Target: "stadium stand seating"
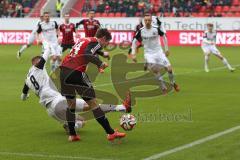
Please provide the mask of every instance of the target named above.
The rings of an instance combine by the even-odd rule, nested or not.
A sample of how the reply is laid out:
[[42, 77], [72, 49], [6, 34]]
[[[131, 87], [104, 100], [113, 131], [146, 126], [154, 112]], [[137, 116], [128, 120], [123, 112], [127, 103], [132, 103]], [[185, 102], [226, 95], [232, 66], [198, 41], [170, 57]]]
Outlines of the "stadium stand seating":
[[76, 2], [77, 9], [76, 10], [80, 11], [78, 15], [71, 13], [71, 16], [79, 16], [82, 12], [82, 16], [86, 16], [89, 10], [95, 10], [97, 14], [95, 15], [98, 17], [127, 17], [142, 16], [144, 12], [148, 11], [154, 14], [158, 15], [162, 15], [169, 17], [178, 17], [182, 16], [187, 17], [218, 17], [225, 16], [234, 17], [238, 17], [240, 13], [240, 0], [139, 0], [96, 0], [83, 0]]
[[32, 10], [31, 14], [30, 12], [30, 17], [39, 17], [40, 16], [42, 7], [44, 6], [47, 1], [48, 0], [38, 0], [33, 9]]
[[[96, 17], [138, 17], [143, 15], [147, 11], [159, 16], [172, 17], [220, 17], [224, 16], [233, 17], [239, 17], [240, 13], [240, 0], [77, 0], [73, 7], [70, 11], [70, 16], [75, 17], [80, 17], [78, 16], [86, 17], [89, 10], [96, 10]], [[0, 17], [22, 17], [26, 16], [35, 17], [39, 17], [41, 9], [48, 0], [0, 0]]]
[[0, 17], [23, 17], [29, 14], [34, 6], [36, 4], [37, 0], [0, 0]]

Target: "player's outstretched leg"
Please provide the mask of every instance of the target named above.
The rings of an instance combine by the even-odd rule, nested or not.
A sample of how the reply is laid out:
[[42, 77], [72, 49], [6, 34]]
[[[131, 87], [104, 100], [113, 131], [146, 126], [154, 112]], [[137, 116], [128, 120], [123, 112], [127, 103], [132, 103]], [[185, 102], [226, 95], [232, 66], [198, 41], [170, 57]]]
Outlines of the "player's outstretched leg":
[[222, 60], [223, 64], [232, 72], [236, 71], [235, 70], [235, 68], [234, 68], [228, 63], [227, 59], [220, 54], [219, 55], [215, 55], [221, 60]]
[[176, 84], [174, 77], [173, 71], [171, 66], [167, 67], [168, 76], [170, 81], [170, 83], [174, 88], [176, 92], [179, 92], [180, 91], [180, 87]]
[[68, 107], [66, 111], [66, 118], [68, 126], [69, 132], [69, 136], [68, 140], [71, 142], [75, 141], [79, 141], [80, 140], [80, 136], [76, 134], [75, 127], [75, 119], [76, 119], [75, 115], [76, 101], [75, 97], [71, 97], [67, 96], [66, 98], [67, 98]]
[[116, 138], [120, 138], [125, 136], [125, 133], [121, 133], [117, 131], [114, 131], [111, 127], [108, 120], [105, 116], [105, 114], [97, 104], [96, 101], [95, 97], [94, 99], [88, 100], [87, 102], [90, 107], [91, 109], [92, 107], [92, 111], [94, 116], [97, 121], [103, 128], [107, 134], [107, 138], [109, 141], [113, 141]]
[[22, 45], [20, 49], [20, 50], [17, 51], [17, 58], [20, 59], [22, 54], [24, 53], [22, 52], [30, 46], [31, 45], [24, 44], [26, 45]]
[[209, 62], [209, 54], [205, 54], [205, 61], [204, 66], [205, 72], [209, 72], [208, 64]]
[[167, 71], [163, 70], [164, 71], [160, 70], [163, 68], [164, 69], [161, 65], [157, 64], [147, 63], [145, 63], [144, 68], [147, 68], [143, 70], [146, 70], [147, 69], [152, 72], [155, 76], [156, 80], [160, 83], [160, 86], [162, 91], [162, 95], [167, 95], [167, 94], [169, 90], [167, 85], [166, 84], [166, 83], [163, 78], [163, 74]]
[[123, 138], [127, 135], [124, 133], [119, 132], [117, 129], [115, 129], [113, 134], [109, 134], [107, 135], [107, 139], [111, 142], [113, 142], [116, 138], [121, 139], [119, 138]]
[[131, 96], [130, 92], [127, 92], [125, 100], [124, 99], [123, 104], [119, 105], [109, 104], [99, 104], [99, 106], [104, 113], [111, 112], [123, 112], [130, 113], [132, 111], [131, 100]]

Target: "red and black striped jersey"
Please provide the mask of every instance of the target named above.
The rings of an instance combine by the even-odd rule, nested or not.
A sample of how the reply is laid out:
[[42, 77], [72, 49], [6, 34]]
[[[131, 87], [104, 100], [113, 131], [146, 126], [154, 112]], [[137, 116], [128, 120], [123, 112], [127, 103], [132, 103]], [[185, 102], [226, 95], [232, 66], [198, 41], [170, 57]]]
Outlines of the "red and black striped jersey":
[[78, 23], [76, 25], [77, 29], [79, 25], [83, 25], [85, 34], [85, 37], [94, 37], [97, 31], [100, 27], [100, 22], [98, 20], [92, 19], [93, 20], [89, 19], [84, 19], [82, 20]]
[[63, 23], [65, 24], [61, 24], [59, 28], [60, 32], [61, 32], [63, 37], [62, 38], [62, 44], [69, 45], [75, 44], [74, 43], [74, 35], [73, 37], [75, 30], [75, 25], [72, 23], [67, 24]]
[[102, 49], [101, 45], [98, 43], [97, 38], [93, 37], [88, 37], [90, 38], [83, 38], [79, 40], [78, 41], [73, 47], [69, 54], [63, 59], [61, 66], [75, 70], [83, 72], [85, 72], [88, 64], [90, 62], [94, 64], [98, 67], [99, 67], [102, 65], [102, 61], [100, 60], [98, 56], [98, 52]]

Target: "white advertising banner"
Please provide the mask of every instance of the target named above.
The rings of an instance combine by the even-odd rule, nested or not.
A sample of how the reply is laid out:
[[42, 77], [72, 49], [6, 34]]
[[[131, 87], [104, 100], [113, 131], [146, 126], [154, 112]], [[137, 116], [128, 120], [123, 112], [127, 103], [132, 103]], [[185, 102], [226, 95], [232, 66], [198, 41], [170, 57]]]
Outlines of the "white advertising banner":
[[[171, 46], [200, 46], [203, 38], [203, 32], [201, 31], [170, 31], [167, 33], [168, 39], [168, 44]], [[12, 31], [14, 30], [8, 31], [1, 31], [0, 29], [0, 45], [17, 44], [26, 44], [30, 35], [31, 31], [18, 31], [20, 30]], [[220, 46], [240, 46], [240, 31], [219, 31], [217, 34], [217, 45]], [[127, 42], [127, 44], [131, 44], [134, 32], [132, 31], [111, 31], [112, 37], [111, 43], [118, 44], [125, 42]], [[85, 35], [83, 31], [79, 31], [79, 33], [80, 37], [75, 37], [75, 39], [83, 37], [85, 37]]]
[[[200, 30], [204, 30], [206, 26], [206, 23], [213, 23], [218, 31], [221, 30], [235, 31], [240, 30], [240, 18], [232, 18], [229, 17], [225, 18], [162, 18], [162, 20], [167, 31], [168, 30], [185, 30], [189, 31]], [[36, 25], [39, 19], [37, 18], [0, 18], [0, 30], [29, 30], [33, 29]], [[134, 30], [135, 26], [139, 23], [140, 18], [97, 18], [99, 17], [95, 18], [98, 19], [101, 23], [103, 27], [108, 28], [114, 30]], [[81, 17], [78, 18], [72, 18], [71, 20], [74, 24], [82, 19]], [[59, 24], [63, 22], [63, 19], [59, 18], [52, 18], [52, 19], [57, 21]]]

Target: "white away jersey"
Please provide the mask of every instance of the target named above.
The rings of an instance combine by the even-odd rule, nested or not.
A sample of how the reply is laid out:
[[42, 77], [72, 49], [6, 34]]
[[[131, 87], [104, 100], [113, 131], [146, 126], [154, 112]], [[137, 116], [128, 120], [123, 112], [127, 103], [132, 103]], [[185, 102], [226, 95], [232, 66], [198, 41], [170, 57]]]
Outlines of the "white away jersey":
[[55, 86], [48, 75], [46, 69], [40, 69], [34, 66], [32, 66], [29, 70], [29, 72], [25, 81], [25, 83], [28, 87], [34, 91], [34, 92], [40, 99], [39, 103], [40, 103], [45, 106], [49, 103], [53, 101], [56, 97], [60, 95], [60, 93], [56, 90]]
[[57, 32], [56, 32], [58, 28], [57, 22], [55, 21], [50, 21], [47, 23], [48, 22], [43, 22], [39, 23], [37, 31], [37, 33], [42, 33], [42, 37], [43, 41], [46, 41], [52, 43], [56, 43], [58, 40], [57, 36]]
[[205, 31], [204, 34], [203, 38], [202, 45], [215, 45], [216, 41], [216, 35], [217, 35], [216, 31], [214, 31], [210, 33], [209, 31]]
[[138, 41], [142, 42], [144, 46], [144, 53], [147, 54], [156, 54], [163, 53], [162, 50], [160, 38], [160, 36], [163, 36], [164, 34], [159, 27], [153, 26], [152, 25], [151, 29], [147, 29], [146, 27], [142, 27], [137, 33], [135, 37]]

